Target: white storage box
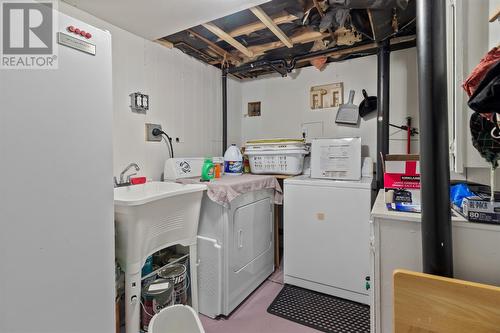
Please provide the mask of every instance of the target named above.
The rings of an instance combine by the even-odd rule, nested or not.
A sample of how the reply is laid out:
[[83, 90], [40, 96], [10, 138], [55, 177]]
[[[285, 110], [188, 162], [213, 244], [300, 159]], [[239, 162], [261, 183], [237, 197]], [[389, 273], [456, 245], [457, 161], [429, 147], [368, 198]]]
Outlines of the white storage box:
[[295, 175], [301, 174], [303, 169], [304, 156], [308, 154], [304, 140], [300, 139], [296, 140], [292, 139], [273, 139], [271, 140], [257, 140], [247, 142], [245, 146], [245, 153], [248, 157], [250, 166], [251, 173], [256, 174], [272, 174]]
[[317, 178], [351, 180], [359, 180], [361, 177], [361, 138], [355, 137], [356, 138], [316, 139], [312, 140], [311, 159], [311, 178]]

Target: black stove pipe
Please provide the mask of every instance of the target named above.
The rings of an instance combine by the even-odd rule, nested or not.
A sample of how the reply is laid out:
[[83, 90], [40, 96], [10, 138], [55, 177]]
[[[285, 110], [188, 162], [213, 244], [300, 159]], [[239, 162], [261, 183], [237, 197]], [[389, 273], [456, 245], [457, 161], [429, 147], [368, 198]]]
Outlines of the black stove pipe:
[[446, 0], [418, 0], [417, 5], [417, 42], [420, 132], [420, 161], [421, 183], [422, 219], [422, 237], [423, 271], [427, 273], [449, 277], [453, 277], [452, 234], [449, 189], [450, 172], [449, 167], [447, 89], [446, 40]]
[[225, 154], [224, 153], [227, 148], [227, 70], [226, 68], [222, 68], [222, 154]]
[[390, 41], [387, 39], [380, 44], [377, 54], [377, 103], [377, 156], [377, 189], [381, 189], [384, 188], [383, 175], [383, 158], [389, 153], [389, 121], [390, 75]]

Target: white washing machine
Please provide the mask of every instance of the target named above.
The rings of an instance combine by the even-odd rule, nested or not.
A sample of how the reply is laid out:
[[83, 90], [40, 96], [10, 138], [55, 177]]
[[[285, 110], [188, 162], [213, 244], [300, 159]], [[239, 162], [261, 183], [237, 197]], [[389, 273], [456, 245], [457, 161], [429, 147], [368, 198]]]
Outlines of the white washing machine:
[[342, 181], [319, 179], [313, 179], [308, 176], [299, 176], [284, 180], [284, 282], [290, 284], [362, 303], [369, 304], [369, 292], [367, 284], [370, 274], [370, 216], [373, 178], [364, 178], [358, 181]]
[[[207, 316], [214, 318], [220, 315], [227, 316], [267, 278], [274, 270], [274, 239], [273, 234], [274, 212], [274, 189], [263, 189], [242, 194], [230, 202], [226, 207], [213, 201], [204, 193], [201, 208], [198, 235], [198, 286], [199, 312]], [[199, 158], [175, 158], [167, 160], [165, 168], [165, 179], [193, 177], [199, 177], [203, 160]]]

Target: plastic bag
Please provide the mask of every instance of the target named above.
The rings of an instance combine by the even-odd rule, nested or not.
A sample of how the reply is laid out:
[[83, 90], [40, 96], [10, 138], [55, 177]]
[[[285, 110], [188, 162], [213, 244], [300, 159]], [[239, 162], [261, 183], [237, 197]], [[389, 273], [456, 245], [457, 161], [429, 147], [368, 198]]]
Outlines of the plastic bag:
[[450, 189], [450, 200], [454, 205], [458, 207], [462, 207], [462, 202], [465, 197], [474, 196], [474, 193], [470, 191], [469, 186], [468, 188], [467, 184], [462, 183], [452, 186]]

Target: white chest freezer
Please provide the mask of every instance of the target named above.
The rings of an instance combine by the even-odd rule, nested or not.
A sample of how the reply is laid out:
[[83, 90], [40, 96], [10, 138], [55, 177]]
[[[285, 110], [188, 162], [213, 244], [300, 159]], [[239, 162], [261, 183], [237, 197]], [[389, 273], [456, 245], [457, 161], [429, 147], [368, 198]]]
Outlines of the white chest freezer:
[[363, 178], [358, 181], [340, 181], [320, 179], [312, 179], [306, 175], [284, 180], [284, 279], [286, 283], [366, 304], [369, 304], [369, 292], [366, 288], [366, 281], [370, 274], [369, 253], [369, 242], [370, 229], [369, 225], [372, 193], [372, 178]]

